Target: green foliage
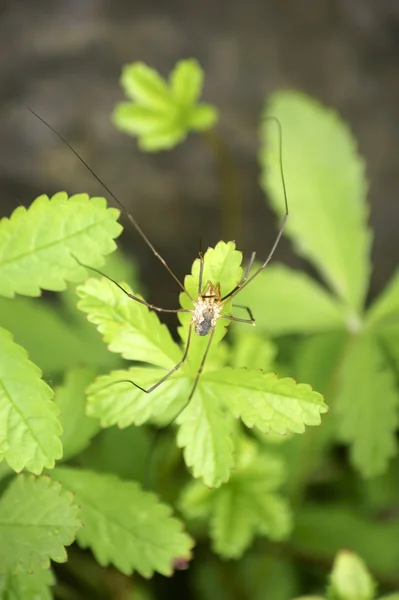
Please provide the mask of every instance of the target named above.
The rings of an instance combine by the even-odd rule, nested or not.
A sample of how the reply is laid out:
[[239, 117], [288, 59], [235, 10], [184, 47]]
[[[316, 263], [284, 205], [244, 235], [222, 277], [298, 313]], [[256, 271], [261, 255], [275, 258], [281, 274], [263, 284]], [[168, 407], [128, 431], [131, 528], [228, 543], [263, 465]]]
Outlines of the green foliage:
[[51, 571], [37, 571], [33, 573], [26, 573], [22, 572], [15, 574], [0, 575], [0, 600], [25, 600], [29, 599], [40, 600], [52, 600], [53, 597], [49, 586], [54, 585], [54, 578]]
[[67, 281], [76, 281], [82, 277], [82, 269], [74, 258], [94, 267], [102, 263], [102, 255], [115, 250], [115, 244], [111, 239], [120, 235], [121, 227], [116, 221], [120, 211], [107, 208], [104, 198], [90, 198], [85, 194], [78, 194], [68, 198], [67, 193], [61, 192], [49, 199], [45, 194], [36, 199], [28, 210], [21, 206], [17, 208], [9, 219], [2, 219], [0, 225], [0, 296], [12, 298], [16, 293], [31, 296], [40, 296], [40, 289], [59, 291], [65, 289]]
[[59, 411], [52, 399], [52, 390], [41, 378], [41, 372], [35, 365], [28, 360], [25, 350], [14, 342], [11, 335], [7, 331], [0, 329], [0, 450], [0, 459], [6, 459], [11, 468], [18, 472], [24, 468], [36, 474], [40, 474], [45, 467], [52, 468], [56, 459], [62, 458], [62, 448], [60, 437], [62, 430], [58, 417]]
[[73, 492], [81, 509], [81, 516], [85, 526], [78, 532], [77, 541], [84, 548], [90, 547], [100, 565], [114, 564], [122, 573], [130, 574], [134, 570], [149, 578], [155, 570], [165, 575], [170, 575], [173, 570], [173, 561], [177, 559], [189, 560], [192, 541], [182, 530], [182, 524], [171, 516], [171, 508], [158, 502], [154, 495], [141, 490], [137, 483], [120, 480], [114, 476], [101, 474], [80, 469], [64, 468], [57, 468], [51, 476]]
[[280, 460], [264, 452], [259, 452], [256, 444], [243, 439], [238, 443], [236, 468], [228, 483], [217, 490], [208, 489], [200, 482], [191, 482], [183, 492], [180, 504], [184, 514], [189, 518], [209, 519], [210, 532], [215, 552], [226, 558], [239, 558], [252, 541], [255, 534], [265, 535], [274, 540], [281, 540], [288, 536], [291, 523], [291, 518], [288, 506], [281, 496], [275, 492], [283, 480], [283, 465]]
[[48, 568], [50, 564], [50, 559], [59, 562], [65, 562], [67, 557], [64, 546], [70, 545], [81, 526], [78, 516], [79, 508], [74, 502], [73, 495], [63, 490], [60, 485], [45, 476], [37, 478], [33, 476], [19, 475], [12, 482], [0, 500], [0, 574], [10, 573], [29, 572]]
[[[398, 600], [399, 522], [397, 507], [398, 472], [399, 273], [369, 308], [366, 304], [371, 266], [364, 165], [349, 130], [336, 114], [297, 92], [282, 92], [271, 97], [264, 113], [281, 119], [283, 134], [283, 162], [290, 212], [286, 231], [298, 253], [315, 267], [321, 281], [274, 262], [239, 294], [237, 308], [228, 301], [221, 315], [245, 318], [244, 305], [253, 309], [257, 328], [220, 318], [195, 394], [189, 397], [209, 339], [193, 332], [186, 362], [149, 395], [134, 386], [132, 380], [146, 389], [164, 377], [184, 356], [192, 314], [179, 312], [178, 342], [161, 322], [160, 315], [128, 297], [116, 284], [97, 275], [75, 289], [67, 283], [81, 281], [87, 272], [76, 260], [98, 268], [121, 231], [116, 210], [107, 208], [104, 199], [62, 193], [38, 198], [29, 209], [19, 208], [0, 224], [0, 326], [0, 457], [5, 459], [0, 466], [0, 600], [37, 599], [66, 598], [157, 597], [137, 576], [168, 575], [187, 565], [195, 538], [195, 560], [185, 581], [201, 600], [273, 599], [330, 600], [374, 600], [377, 590], [381, 600]], [[215, 108], [200, 103], [204, 74], [195, 60], [178, 62], [167, 84], [156, 71], [138, 62], [123, 68], [122, 84], [131, 101], [116, 106], [113, 119], [119, 128], [138, 137], [142, 150], [159, 150], [173, 147], [193, 131], [207, 130], [218, 120]], [[262, 118], [260, 159], [263, 187], [280, 219], [284, 212], [276, 122]], [[233, 242], [220, 242], [206, 252], [203, 285], [220, 283], [222, 296], [233, 289], [242, 278], [241, 257]], [[117, 258], [106, 267], [106, 273], [131, 293], [146, 296], [127, 264]], [[183, 282], [188, 293], [180, 293], [180, 307], [190, 312], [198, 296], [199, 259]], [[151, 484], [169, 504], [178, 506], [190, 530], [191, 538], [168, 506], [141, 487], [151, 473]], [[54, 571], [61, 574], [58, 584], [49, 570], [50, 560], [63, 561], [75, 536], [78, 543], [68, 551], [70, 562]], [[173, 423], [158, 439], [146, 425], [164, 426]], [[63, 291], [56, 298], [37, 299], [42, 290]], [[40, 476], [14, 474], [24, 469]], [[158, 440], [152, 461], [153, 438]], [[66, 463], [53, 469], [56, 459]], [[32, 297], [12, 299], [17, 293]], [[325, 575], [333, 568], [326, 587]]]
[[[129, 382], [134, 381], [146, 389], [161, 379], [165, 372], [158, 369], [134, 367], [127, 371], [114, 371], [108, 376], [101, 376], [88, 390], [88, 414], [101, 420], [102, 426], [118, 425], [123, 428], [131, 424], [139, 425], [166, 412], [178, 415], [176, 422], [180, 427], [177, 438], [178, 447], [184, 448], [185, 463], [192, 468], [194, 477], [202, 477], [206, 485], [217, 487], [228, 480], [234, 464], [231, 419], [226, 418], [226, 409], [248, 426], [284, 434], [288, 431], [303, 433], [305, 425], [319, 425], [321, 413], [327, 410], [322, 397], [305, 384], [297, 384], [288, 378], [280, 379], [275, 374], [263, 374], [258, 370], [225, 368], [214, 359], [218, 341], [226, 334], [226, 323], [220, 318], [216, 327], [212, 349], [196, 391], [189, 405], [188, 400], [208, 339], [194, 334], [187, 361], [174, 375], [153, 391], [149, 397]], [[127, 357], [152, 364], [161, 364], [169, 370], [179, 361], [176, 346], [155, 314], [151, 314], [145, 305], [132, 301], [126, 305], [126, 295], [119, 288], [110, 289], [108, 281], [95, 281], [95, 293], [92, 280], [79, 287], [80, 307], [89, 312], [89, 320], [95, 322], [111, 348]], [[220, 283], [222, 294], [232, 290], [241, 277], [241, 255], [232, 243], [221, 242], [214, 248], [207, 251], [204, 258], [203, 282]], [[186, 292], [196, 299], [198, 293], [199, 265], [198, 258], [194, 263], [191, 275], [185, 278]], [[179, 317], [182, 324], [179, 330], [182, 341], [187, 340], [190, 313], [180, 313]], [[193, 306], [188, 295], [181, 293], [181, 307], [187, 309]], [[125, 312], [115, 307], [126, 307]]]
[[174, 147], [185, 139], [189, 131], [202, 131], [210, 128], [216, 123], [218, 116], [217, 110], [211, 105], [197, 102], [202, 93], [203, 81], [203, 72], [198, 62], [193, 59], [179, 61], [176, 65], [170, 75], [169, 84], [161, 77], [157, 71], [140, 62], [133, 63], [122, 68], [121, 84], [126, 94], [132, 101], [120, 103], [116, 106], [112, 118], [117, 128], [124, 132], [138, 137], [140, 148], [145, 151], [157, 151]]
[[[357, 154], [356, 145], [346, 126], [336, 114], [303, 95], [292, 92], [275, 93], [266, 106], [265, 117], [272, 115], [280, 120], [284, 129], [283, 163], [289, 198], [290, 213], [286, 230], [298, 252], [315, 266], [331, 291], [325, 289], [302, 273], [276, 265], [269, 266], [250, 287], [243, 290], [240, 301], [251, 306], [259, 326], [276, 336], [341, 331], [347, 338], [335, 360], [335, 366], [325, 380], [335, 419], [335, 439], [350, 443], [350, 455], [353, 466], [365, 477], [373, 477], [387, 470], [389, 460], [397, 451], [396, 437], [399, 415], [399, 399], [395, 364], [399, 366], [399, 330], [394, 325], [399, 316], [398, 275], [394, 276], [387, 289], [368, 311], [364, 304], [369, 283], [371, 234], [366, 222], [368, 213], [363, 161]], [[278, 164], [279, 150], [276, 124], [271, 120], [263, 119], [261, 129], [262, 146], [260, 154], [263, 187], [268, 193], [273, 207], [280, 216], [285, 212]], [[298, 353], [295, 360], [300, 375], [306, 355]], [[319, 349], [328, 358], [328, 339], [324, 338]], [[316, 379], [309, 381], [319, 387], [320, 376], [314, 368]]]

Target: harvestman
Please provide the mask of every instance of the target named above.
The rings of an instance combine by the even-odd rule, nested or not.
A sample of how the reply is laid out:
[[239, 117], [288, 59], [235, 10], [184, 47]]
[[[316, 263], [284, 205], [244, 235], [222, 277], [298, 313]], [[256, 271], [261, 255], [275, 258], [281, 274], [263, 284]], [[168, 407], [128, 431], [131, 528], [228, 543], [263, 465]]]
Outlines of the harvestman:
[[73, 153], [103, 187], [118, 205], [147, 245], [191, 301], [193, 305], [193, 309], [166, 309], [155, 306], [128, 292], [114, 280], [97, 269], [83, 264], [75, 257], [76, 261], [82, 266], [98, 273], [112, 282], [131, 299], [157, 312], [178, 313], [191, 313], [192, 315], [189, 327], [186, 346], [180, 361], [156, 383], [147, 389], [130, 380], [121, 380], [115, 383], [127, 382], [144, 392], [149, 394], [164, 382], [184, 364], [189, 351], [193, 329], [200, 336], [210, 336], [194, 381], [193, 387], [185, 404], [178, 414], [180, 414], [189, 403], [195, 391], [208, 354], [218, 318], [254, 325], [255, 321], [249, 307], [238, 305], [234, 305], [246, 310], [248, 314], [248, 319], [239, 318], [229, 315], [222, 314], [223, 308], [231, 300], [245, 287], [258, 276], [269, 263], [277, 247], [285, 227], [288, 216], [288, 204], [282, 157], [282, 129], [281, 124], [277, 117], [268, 116], [264, 119], [272, 120], [277, 124], [279, 135], [279, 165], [285, 205], [285, 213], [279, 230], [273, 245], [265, 261], [250, 275], [256, 253], [252, 252], [250, 260], [242, 278], [233, 289], [223, 296], [218, 282], [215, 286], [210, 280], [203, 287], [204, 257], [201, 248], [199, 252], [200, 266], [197, 299], [193, 298], [154, 247], [131, 214], [126, 210], [121, 202], [96, 174], [65, 138], [40, 116], [28, 107], [29, 111], [53, 132]]

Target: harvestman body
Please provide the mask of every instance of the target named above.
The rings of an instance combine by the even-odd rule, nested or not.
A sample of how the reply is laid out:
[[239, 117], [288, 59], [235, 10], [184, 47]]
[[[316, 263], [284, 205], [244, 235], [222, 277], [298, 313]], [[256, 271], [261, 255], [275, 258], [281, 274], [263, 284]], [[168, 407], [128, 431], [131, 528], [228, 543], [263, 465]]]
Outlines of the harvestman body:
[[268, 116], [264, 119], [272, 120], [277, 124], [279, 133], [279, 161], [281, 181], [284, 195], [285, 213], [279, 230], [273, 245], [265, 261], [250, 275], [255, 258], [255, 252], [252, 253], [250, 260], [242, 278], [232, 290], [223, 296], [220, 287], [220, 283], [213, 284], [210, 280], [203, 287], [204, 256], [201, 248], [199, 253], [200, 265], [197, 299], [193, 298], [154, 247], [131, 214], [127, 212], [122, 203], [102, 181], [65, 138], [33, 110], [28, 108], [30, 112], [52, 131], [75, 155], [78, 159], [104, 188], [118, 205], [147, 245], [164, 266], [182, 290], [190, 299], [193, 305], [193, 309], [164, 309], [148, 303], [144, 300], [128, 292], [114, 280], [97, 269], [83, 264], [77, 258], [73, 257], [80, 265], [98, 273], [112, 282], [131, 299], [157, 312], [180, 313], [191, 313], [192, 317], [189, 326], [186, 346], [180, 361], [156, 383], [147, 389], [130, 380], [121, 380], [110, 385], [124, 382], [128, 382], [145, 393], [150, 393], [158, 387], [182, 366], [186, 359], [189, 351], [193, 329], [200, 336], [209, 336], [208, 342], [187, 401], [178, 414], [187, 406], [194, 394], [208, 354], [218, 318], [254, 325], [255, 321], [249, 307], [238, 305], [234, 306], [246, 310], [249, 318], [239, 318], [229, 315], [222, 314], [223, 308], [268, 265], [277, 247], [285, 227], [288, 216], [288, 204], [285, 180], [282, 163], [282, 130], [280, 121], [276, 117]]

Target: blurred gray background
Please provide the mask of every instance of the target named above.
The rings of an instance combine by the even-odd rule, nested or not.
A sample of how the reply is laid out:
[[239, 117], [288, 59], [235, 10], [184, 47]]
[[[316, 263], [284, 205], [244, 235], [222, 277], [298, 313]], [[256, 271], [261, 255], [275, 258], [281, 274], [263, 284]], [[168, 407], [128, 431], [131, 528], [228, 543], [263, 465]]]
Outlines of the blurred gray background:
[[[204, 99], [217, 105], [221, 112], [220, 133], [230, 148], [236, 165], [243, 206], [243, 225], [233, 236], [243, 251], [255, 250], [265, 257], [274, 239], [277, 221], [267, 208], [258, 184], [257, 148], [259, 115], [267, 95], [280, 88], [297, 88], [336, 108], [349, 123], [367, 163], [370, 188], [371, 221], [374, 231], [372, 297], [383, 287], [399, 261], [399, 0], [221, 0], [1, 0], [0, 27], [0, 215], [8, 215], [18, 203], [27, 205], [38, 195], [63, 190], [101, 195], [106, 193], [63, 144], [25, 109], [30, 106], [64, 135], [134, 215], [155, 246], [182, 277], [197, 254], [199, 235], [203, 236], [205, 245], [212, 245], [221, 237], [220, 186], [215, 160], [201, 138], [192, 134], [187, 142], [171, 152], [144, 154], [138, 150], [135, 140], [117, 132], [108, 118], [116, 102], [124, 98], [118, 82], [122, 65], [140, 59], [167, 75], [178, 59], [196, 56], [206, 72]], [[135, 232], [128, 226], [122, 245], [136, 257], [150, 298], [163, 306], [175, 306], [177, 289]], [[293, 265], [302, 266], [285, 241], [275, 257]]]

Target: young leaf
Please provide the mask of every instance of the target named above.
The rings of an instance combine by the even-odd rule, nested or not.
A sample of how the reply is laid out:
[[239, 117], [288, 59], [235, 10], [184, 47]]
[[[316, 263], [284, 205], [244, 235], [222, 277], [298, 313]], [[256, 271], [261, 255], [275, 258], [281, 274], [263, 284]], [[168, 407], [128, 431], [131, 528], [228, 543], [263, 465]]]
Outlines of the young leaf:
[[[178, 347], [174, 342], [167, 328], [160, 323], [158, 316], [144, 305], [130, 298], [112, 282], [104, 278], [99, 279], [90, 279], [76, 289], [80, 299], [77, 307], [88, 314], [88, 320], [96, 325], [98, 330], [103, 336], [104, 340], [108, 345], [110, 351], [121, 354], [123, 358], [135, 360], [170, 369], [178, 363], [181, 355]], [[133, 293], [127, 284], [121, 284], [128, 293]]]
[[206, 489], [202, 483], [194, 482], [188, 485], [181, 499], [181, 508], [188, 518], [205, 517], [209, 512], [210, 516], [211, 537], [215, 551], [226, 558], [238, 558], [251, 543], [256, 533], [275, 539], [283, 539], [290, 532], [291, 518], [287, 505], [276, 492], [283, 479], [282, 463], [277, 459], [265, 453], [259, 453], [254, 442], [241, 441], [237, 457], [237, 466], [228, 483], [217, 490]]
[[[278, 92], [268, 102], [266, 113], [279, 119], [283, 129], [283, 165], [288, 189], [290, 214], [285, 232], [294, 240], [298, 252], [314, 264], [337, 295], [358, 315], [366, 294], [370, 270], [370, 253], [371, 236], [367, 223], [368, 210], [365, 203], [367, 188], [363, 161], [358, 154], [354, 140], [347, 127], [340, 119], [337, 114], [298, 92]], [[278, 163], [278, 140], [276, 125], [272, 120], [263, 120], [261, 132], [262, 146], [260, 156], [261, 166], [263, 170], [262, 185], [270, 196], [272, 205], [281, 217], [284, 211], [283, 191]]]
[[133, 63], [124, 67], [122, 74], [121, 83], [126, 93], [134, 102], [122, 102], [116, 106], [112, 116], [113, 121], [117, 128], [129, 134], [138, 136], [141, 149], [148, 151], [156, 151], [171, 148], [184, 140], [190, 130], [198, 131], [208, 129], [214, 125], [217, 120], [217, 112], [215, 108], [206, 104], [196, 104], [201, 94], [203, 81], [203, 71], [196, 60], [184, 60], [177, 63], [170, 76], [170, 85], [154, 70], [142, 63]]
[[394, 374], [390, 370], [375, 338], [370, 334], [364, 333], [353, 340], [347, 351], [340, 375], [339, 388], [336, 406], [337, 424], [341, 439], [352, 444], [350, 454], [352, 462], [364, 477], [372, 477], [381, 474], [387, 469], [388, 461], [397, 451], [396, 437], [395, 433], [399, 423], [398, 405], [399, 401], [396, 389]]
[[375, 591], [375, 584], [364, 562], [355, 554], [347, 550], [339, 552], [334, 562], [333, 569], [331, 575], [329, 590], [329, 597], [333, 600], [373, 600]]
[[51, 475], [76, 495], [76, 500], [81, 507], [82, 517], [85, 527], [77, 533], [77, 541], [81, 547], [91, 549], [100, 565], [105, 566], [111, 563], [124, 574], [130, 574], [135, 570], [145, 577], [150, 577], [156, 571], [165, 575], [173, 574], [173, 562], [179, 559], [189, 560], [193, 542], [182, 530], [182, 523], [171, 516], [171, 509], [157, 500], [155, 495], [141, 490], [136, 482], [123, 481], [114, 476], [76, 469], [58, 468]]
[[[241, 263], [242, 259], [242, 253], [236, 250], [235, 243], [219, 241], [215, 248], [208, 248], [204, 255], [204, 264], [201, 293], [210, 280], [214, 286], [219, 282], [222, 296], [232, 291], [240, 280], [242, 275]], [[204, 354], [209, 338], [205, 336], [198, 336], [195, 332], [192, 336], [188, 360], [184, 367], [186, 373], [194, 377]], [[196, 259], [193, 264], [191, 274], [186, 276], [184, 280], [185, 288], [192, 298], [197, 301], [199, 290], [200, 260]], [[210, 364], [213, 352], [217, 351], [217, 345], [226, 333], [229, 320], [220, 317], [217, 322], [209, 355], [205, 367]], [[187, 340], [188, 325], [192, 317], [191, 313], [179, 313], [178, 318], [183, 327], [179, 328], [179, 333], [185, 345]], [[185, 309], [193, 309], [193, 303], [187, 295], [182, 292], [179, 299], [181, 307]], [[230, 302], [222, 314], [230, 314]]]
[[271, 430], [280, 434], [285, 434], [289, 431], [301, 433], [305, 430], [305, 425], [320, 425], [320, 415], [328, 410], [321, 395], [314, 391], [308, 384], [298, 384], [290, 378], [279, 379], [274, 373], [265, 374], [261, 371], [249, 369], [235, 369], [226, 368], [218, 371], [205, 372], [202, 378], [203, 385], [207, 387], [207, 391], [220, 398], [231, 411], [235, 417], [241, 418], [246, 426], [250, 428], [254, 426], [265, 432]]
[[201, 477], [207, 486], [216, 487], [229, 480], [230, 472], [234, 466], [231, 418], [224, 413], [219, 397], [203, 386], [201, 380], [196, 391], [190, 402], [178, 418], [177, 422], [180, 426], [177, 438], [177, 445], [184, 449], [184, 456], [187, 466], [192, 467], [194, 478]]
[[21, 572], [17, 574], [8, 573], [4, 575], [0, 575], [0, 600], [25, 600], [29, 599], [40, 600], [52, 600], [53, 596], [51, 592], [50, 586], [54, 585], [55, 579], [51, 571], [47, 570], [38, 570], [33, 573], [29, 573]]
[[383, 292], [377, 299], [369, 310], [367, 316], [367, 325], [371, 326], [384, 324], [395, 319], [399, 322], [399, 271], [397, 271]]
[[70, 545], [74, 540], [75, 535], [82, 525], [78, 519], [79, 507], [74, 503], [72, 494], [64, 491], [59, 484], [54, 482], [48, 477], [42, 476], [37, 478], [30, 475], [19, 475], [13, 480], [0, 500], [0, 573], [6, 572], [33, 571], [40, 569], [47, 569], [50, 564], [50, 559], [59, 562], [66, 562], [66, 552], [64, 546]]
[[85, 391], [88, 385], [93, 381], [95, 374], [92, 370], [82, 367], [78, 367], [67, 372], [63, 387], [56, 388], [54, 401], [59, 408], [61, 413], [60, 419], [63, 431], [61, 439], [63, 446], [63, 459], [66, 460], [81, 452], [89, 443], [91, 439], [100, 429], [99, 422], [95, 419], [89, 418], [85, 415], [86, 403], [86, 398]]
[[240, 294], [239, 301], [250, 306], [256, 321], [256, 325], [274, 335], [281, 335], [289, 333], [309, 333], [345, 327], [346, 310], [334, 297], [306, 274], [281, 265], [272, 265], [264, 271], [246, 288]]
[[40, 369], [28, 360], [26, 351], [15, 343], [7, 331], [0, 328], [0, 459], [5, 458], [12, 469], [18, 472], [24, 468], [36, 474], [40, 474], [44, 467], [53, 468], [54, 462], [62, 456], [62, 448], [60, 437], [62, 430], [58, 417], [59, 410], [51, 399], [53, 394], [52, 390], [42, 381]]
[[9, 219], [5, 218], [0, 221], [0, 295], [11, 298], [17, 293], [32, 296], [39, 296], [41, 289], [59, 291], [66, 288], [66, 281], [77, 281], [82, 275], [82, 269], [73, 257], [91, 266], [101, 264], [103, 255], [112, 252], [116, 247], [113, 239], [121, 233], [122, 228], [116, 221], [120, 212], [114, 208], [107, 209], [105, 198], [90, 198], [85, 194], [78, 194], [69, 198], [65, 192], [56, 193], [51, 199], [44, 195], [37, 198], [27, 210], [21, 206], [16, 209]]
[[152, 418], [157, 417], [167, 411], [175, 411], [176, 415], [187, 400], [190, 389], [190, 381], [180, 372], [170, 378], [148, 395], [128, 382], [133, 381], [146, 389], [161, 379], [165, 374], [165, 370], [146, 368], [133, 368], [127, 371], [114, 371], [109, 375], [99, 377], [87, 390], [88, 399], [87, 414], [100, 420], [102, 428], [114, 425], [123, 428], [132, 424], [141, 425]]

